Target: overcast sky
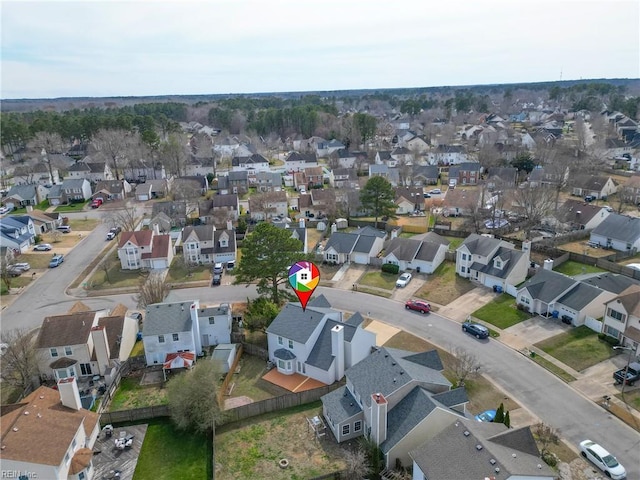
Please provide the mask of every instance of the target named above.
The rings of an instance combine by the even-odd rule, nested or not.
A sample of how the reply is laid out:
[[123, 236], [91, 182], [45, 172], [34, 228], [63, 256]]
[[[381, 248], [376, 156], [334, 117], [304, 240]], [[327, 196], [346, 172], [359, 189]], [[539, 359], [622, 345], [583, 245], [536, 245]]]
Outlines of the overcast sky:
[[234, 93], [413, 87], [549, 81], [562, 79], [640, 77], [640, 14], [638, 1], [614, 0], [589, 1], [579, 0], [430, 0], [225, 0], [160, 2], [156, 1], [1, 1], [1, 98], [22, 98]]

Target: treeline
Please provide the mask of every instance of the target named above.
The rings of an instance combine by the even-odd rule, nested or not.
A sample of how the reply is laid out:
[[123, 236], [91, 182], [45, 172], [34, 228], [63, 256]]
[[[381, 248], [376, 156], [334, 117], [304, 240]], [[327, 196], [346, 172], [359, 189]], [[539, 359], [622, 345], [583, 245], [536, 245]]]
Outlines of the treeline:
[[584, 83], [572, 85], [565, 88], [558, 86], [554, 86], [549, 89], [549, 99], [557, 101], [570, 103], [570, 108], [574, 111], [585, 110], [598, 112], [606, 108], [613, 111], [618, 111], [630, 117], [635, 119], [638, 112], [638, 108], [640, 101], [640, 97], [626, 96], [624, 94], [626, 87], [623, 85], [617, 85], [610, 83], [596, 82], [594, 83]]
[[117, 129], [130, 131], [137, 130], [145, 142], [151, 146], [157, 145], [159, 141], [158, 131], [165, 133], [176, 130], [180, 121], [185, 121], [187, 117], [187, 105], [173, 102], [153, 103], [104, 109], [100, 108], [78, 109], [69, 110], [64, 112], [40, 111], [20, 113], [11, 112], [0, 114], [0, 120], [2, 127], [0, 131], [0, 145], [9, 146], [14, 150], [23, 146], [39, 132], [57, 133], [68, 142], [75, 140], [88, 141], [100, 130], [112, 130]]

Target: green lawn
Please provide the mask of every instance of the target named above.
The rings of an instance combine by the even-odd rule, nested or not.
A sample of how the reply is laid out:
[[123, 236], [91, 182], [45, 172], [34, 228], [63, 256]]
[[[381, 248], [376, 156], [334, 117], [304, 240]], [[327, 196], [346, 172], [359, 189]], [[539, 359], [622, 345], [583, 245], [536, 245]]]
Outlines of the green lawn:
[[73, 231], [91, 231], [97, 226], [100, 221], [97, 219], [92, 219], [86, 218], [84, 219], [70, 219], [69, 224]]
[[603, 361], [617, 354], [608, 343], [599, 340], [597, 333], [585, 326], [580, 326], [536, 344], [538, 348], [574, 369], [580, 371]]
[[432, 275], [429, 275], [428, 280], [424, 285], [415, 295], [419, 298], [442, 305], [446, 305], [475, 288], [475, 285], [468, 280], [464, 278], [457, 276], [455, 272], [455, 262], [444, 261], [436, 270]]
[[454, 251], [461, 245], [464, 240], [464, 238], [460, 237], [452, 237], [446, 236], [445, 238], [450, 241], [449, 250]]
[[153, 386], [140, 386], [141, 377], [125, 377], [122, 380], [109, 406], [109, 411], [115, 411], [152, 406], [167, 404], [166, 389], [160, 388], [160, 384]]
[[491, 324], [501, 329], [505, 329], [511, 326], [530, 318], [529, 314], [523, 311], [518, 310], [515, 305], [515, 299], [507, 294], [502, 294], [493, 301], [473, 312], [472, 316]]
[[144, 355], [144, 345], [143, 341], [139, 340], [141, 341], [136, 341], [132, 350], [129, 357], [133, 357], [137, 356]]
[[562, 369], [555, 364], [551, 362], [539, 355], [534, 356], [536, 357], [531, 357], [531, 359], [567, 383], [577, 380], [573, 376]]
[[131, 270], [121, 270], [121, 265], [115, 254], [111, 260], [111, 264], [107, 274], [100, 266], [91, 278], [88, 287], [91, 289], [106, 289], [137, 286], [143, 282], [147, 275], [139, 271]]
[[82, 211], [84, 207], [89, 203], [87, 202], [85, 203], [80, 203], [65, 205], [60, 205], [56, 207], [55, 212], [63, 213], [66, 212], [78, 212]]
[[390, 290], [394, 289], [398, 275], [394, 274], [387, 273], [379, 271], [375, 271], [373, 272], [368, 272], [359, 280], [358, 284], [368, 286]]
[[135, 480], [204, 480], [212, 478], [211, 459], [212, 446], [210, 438], [203, 434], [198, 434], [191, 431], [180, 431], [176, 429], [169, 418], [150, 419], [133, 478]]
[[585, 264], [570, 260], [568, 260], [556, 268], [552, 269], [555, 271], [564, 274], [568, 276], [572, 276], [589, 273], [597, 273], [606, 271], [597, 267]]
[[166, 281], [170, 283], [176, 283], [196, 281], [205, 280], [209, 280], [211, 277], [211, 265], [192, 266], [189, 271], [184, 263], [182, 255], [176, 255], [173, 260], [166, 278]]
[[[11, 277], [11, 288], [14, 289], [26, 286], [32, 281], [30, 272], [27, 272], [18, 277]], [[0, 290], [0, 294], [4, 295], [8, 293], [8, 291], [4, 282], [1, 282]]]

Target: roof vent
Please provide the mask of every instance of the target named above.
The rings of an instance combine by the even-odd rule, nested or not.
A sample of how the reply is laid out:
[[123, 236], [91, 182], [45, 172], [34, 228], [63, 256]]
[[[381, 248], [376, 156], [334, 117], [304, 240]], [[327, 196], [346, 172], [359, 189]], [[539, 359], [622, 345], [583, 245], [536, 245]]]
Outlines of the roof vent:
[[478, 444], [476, 446], [476, 450], [480, 451], [481, 450], [483, 449], [482, 445]]
[[396, 378], [395, 379], [394, 377], [393, 382], [396, 383]]
[[385, 354], [385, 358], [388, 358], [389, 355], [387, 354]]
[[496, 460], [493, 458], [492, 457], [489, 461], [491, 465], [495, 465], [496, 464]]
[[392, 366], [395, 366], [396, 364], [396, 362], [392, 362]]
[[399, 375], [403, 375], [404, 373], [405, 372], [401, 370], [399, 373], [401, 374]]
[[513, 453], [512, 456], [512, 458], [516, 458], [517, 457], [516, 453]]
[[468, 437], [470, 434], [470, 432], [466, 430], [463, 432], [464, 436]]
[[39, 397], [40, 399], [44, 399], [44, 395], [40, 395]]
[[17, 427], [13, 427], [12, 429], [15, 433], [16, 432], [19, 430]]
[[29, 411], [24, 411], [24, 415], [29, 415]]
[[497, 473], [501, 472], [500, 471], [500, 468], [498, 467], [496, 467], [494, 471]]
[[350, 406], [353, 406], [353, 402], [350, 402]]
[[541, 464], [537, 464], [537, 468], [540, 469], [542, 468], [542, 465]]
[[0, 448], [0, 450], [4, 450], [6, 447], [6, 445], [2, 445]]
[[459, 422], [455, 422], [455, 426], [458, 427], [459, 426]]
[[346, 388], [343, 395], [345, 397], [347, 397], [348, 394]]
[[42, 418], [42, 416], [39, 412], [37, 415], [37, 418]]

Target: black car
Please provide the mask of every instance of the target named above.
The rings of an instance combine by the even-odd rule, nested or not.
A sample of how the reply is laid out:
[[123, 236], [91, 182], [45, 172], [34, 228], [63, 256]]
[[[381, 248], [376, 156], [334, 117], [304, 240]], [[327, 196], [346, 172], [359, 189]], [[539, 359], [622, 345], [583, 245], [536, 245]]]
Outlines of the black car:
[[221, 284], [221, 274], [214, 274], [213, 277], [212, 282], [212, 286], [219, 285]]
[[479, 339], [485, 339], [489, 337], [489, 332], [488, 328], [480, 324], [470, 322], [466, 322], [462, 324], [462, 331], [470, 334], [474, 336]]

